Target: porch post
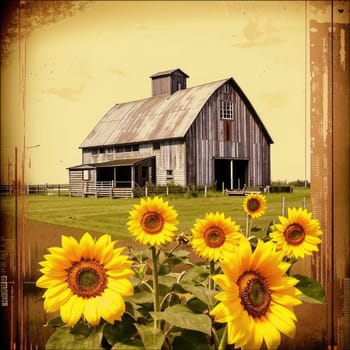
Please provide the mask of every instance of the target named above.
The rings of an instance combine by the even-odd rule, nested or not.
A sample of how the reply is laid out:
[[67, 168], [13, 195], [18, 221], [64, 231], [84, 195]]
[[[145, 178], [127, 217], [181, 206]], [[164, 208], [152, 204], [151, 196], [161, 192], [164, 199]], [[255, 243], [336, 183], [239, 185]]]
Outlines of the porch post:
[[131, 167], [131, 188], [134, 188], [135, 186], [135, 170], [133, 164]]
[[233, 190], [233, 161], [231, 158], [230, 163], [230, 189]]

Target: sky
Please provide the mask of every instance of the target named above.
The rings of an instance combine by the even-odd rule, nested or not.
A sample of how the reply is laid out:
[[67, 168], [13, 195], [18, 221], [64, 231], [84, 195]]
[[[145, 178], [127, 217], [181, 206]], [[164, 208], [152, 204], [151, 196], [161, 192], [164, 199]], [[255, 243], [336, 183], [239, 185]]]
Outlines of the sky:
[[[233, 77], [250, 100], [274, 141], [271, 147], [271, 172], [273, 181], [290, 181], [309, 178], [309, 164], [307, 92], [306, 46], [305, 5], [304, 1], [130, 1], [87, 1], [81, 9], [68, 16], [61, 16], [58, 20], [45, 22], [43, 13], [38, 11], [32, 22], [38, 23], [26, 31], [22, 40], [12, 42], [12, 52], [7, 62], [1, 66], [1, 156], [2, 184], [14, 176], [14, 153], [17, 145], [26, 183], [68, 183], [68, 167], [81, 164], [82, 157], [79, 146], [99, 120], [114, 104], [151, 97], [151, 75], [160, 71], [179, 68], [189, 75], [187, 87]], [[59, 9], [52, 6], [53, 16]], [[22, 19], [22, 25], [26, 18], [24, 12]]]

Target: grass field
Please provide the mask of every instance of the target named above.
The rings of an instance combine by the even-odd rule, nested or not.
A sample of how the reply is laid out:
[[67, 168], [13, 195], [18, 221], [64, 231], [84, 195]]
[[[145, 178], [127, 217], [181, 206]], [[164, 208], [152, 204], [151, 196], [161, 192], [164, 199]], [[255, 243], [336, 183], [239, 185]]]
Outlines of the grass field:
[[[61, 196], [33, 196], [26, 197], [27, 217], [31, 220], [77, 228], [96, 233], [108, 233], [117, 239], [123, 239], [130, 238], [127, 228], [128, 214], [135, 204], [139, 203], [140, 199], [81, 198]], [[223, 212], [244, 228], [246, 220], [242, 207], [244, 197], [231, 197], [216, 194], [209, 194], [207, 198], [201, 197], [187, 197], [182, 195], [163, 197], [178, 211], [179, 227], [179, 232], [190, 231], [196, 218], [203, 218], [206, 212]], [[267, 204], [267, 209], [264, 216], [254, 220], [253, 225], [257, 231], [265, 232], [271, 222], [281, 215], [283, 196], [285, 201], [285, 208], [294, 206], [299, 207], [305, 202], [307, 208], [309, 208], [309, 189], [295, 187], [293, 193], [276, 193], [266, 194]]]

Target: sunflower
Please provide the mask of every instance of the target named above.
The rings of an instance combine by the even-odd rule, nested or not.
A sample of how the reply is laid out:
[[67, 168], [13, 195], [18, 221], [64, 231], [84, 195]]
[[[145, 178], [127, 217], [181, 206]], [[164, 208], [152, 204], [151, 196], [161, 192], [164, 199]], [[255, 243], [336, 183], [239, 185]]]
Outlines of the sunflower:
[[243, 238], [235, 254], [227, 254], [220, 263], [223, 273], [212, 277], [223, 290], [214, 297], [220, 301], [209, 314], [215, 317], [216, 322], [227, 323], [228, 335], [228, 344], [235, 344], [235, 348], [244, 347], [248, 349], [259, 349], [264, 340], [268, 349], [273, 349], [279, 347], [282, 333], [290, 337], [294, 337], [296, 328], [295, 324], [296, 318], [293, 307], [301, 303], [297, 296], [302, 293], [293, 286], [299, 281], [285, 274], [290, 265], [282, 261], [283, 255], [275, 250], [275, 245], [271, 242], [263, 243], [260, 239], [253, 254], [248, 240]]
[[257, 218], [263, 215], [265, 211], [266, 207], [266, 200], [264, 196], [260, 194], [250, 194], [245, 197], [245, 198], [243, 202], [243, 208], [246, 214], [250, 216], [252, 218]]
[[199, 256], [211, 260], [216, 261], [220, 259], [225, 253], [234, 251], [241, 239], [242, 235], [240, 232], [240, 227], [233, 222], [230, 217], [226, 218], [223, 213], [206, 213], [205, 218], [203, 219], [197, 219], [191, 231], [193, 235], [191, 243], [193, 248]]
[[297, 208], [288, 208], [288, 217], [280, 216], [279, 217], [280, 224], [274, 224], [274, 230], [270, 235], [273, 240], [277, 243], [277, 249], [282, 250], [287, 257], [304, 258], [304, 255], [312, 255], [312, 252], [318, 251], [317, 244], [321, 243], [321, 239], [318, 237], [323, 234], [320, 228], [320, 224], [318, 220], [312, 218], [312, 213], [308, 213], [307, 209]]
[[60, 310], [62, 321], [72, 327], [83, 317], [92, 326], [98, 325], [101, 317], [110, 323], [120, 319], [125, 310], [124, 296], [129, 296], [133, 294], [133, 287], [128, 278], [134, 274], [130, 267], [132, 263], [126, 256], [121, 254], [124, 248], [114, 248], [115, 243], [109, 235], [103, 235], [95, 242], [89, 233], [84, 233], [79, 242], [73, 237], [62, 236], [62, 247], [52, 247], [48, 249], [50, 254], [44, 255], [45, 261], [40, 262], [42, 275], [35, 284], [39, 287], [47, 289], [44, 294], [44, 310], [49, 313]]
[[172, 241], [173, 238], [177, 229], [178, 220], [176, 219], [178, 214], [173, 208], [168, 205], [168, 202], [164, 202], [162, 198], [156, 197], [152, 198], [148, 197], [145, 199], [141, 199], [140, 205], [135, 205], [133, 210], [129, 212], [129, 217], [128, 228], [130, 232], [135, 238], [138, 241], [145, 245], [156, 246]]

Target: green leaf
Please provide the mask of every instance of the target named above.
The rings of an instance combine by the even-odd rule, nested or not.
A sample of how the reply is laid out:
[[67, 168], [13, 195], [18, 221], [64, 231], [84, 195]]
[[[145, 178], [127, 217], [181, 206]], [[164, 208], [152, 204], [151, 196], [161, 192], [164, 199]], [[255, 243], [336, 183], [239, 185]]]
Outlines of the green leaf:
[[187, 349], [196, 350], [210, 350], [213, 348], [209, 345], [208, 341], [208, 337], [202, 333], [197, 331], [183, 330], [180, 336], [176, 337], [174, 340], [172, 348], [174, 350], [183, 350]]
[[56, 317], [52, 319], [48, 320], [47, 324], [44, 326], [57, 327], [61, 327], [65, 325], [65, 324], [62, 320], [60, 316]]
[[296, 274], [296, 275], [291, 276], [299, 280], [295, 287], [299, 289], [303, 294], [300, 298], [305, 302], [309, 303], [313, 303], [320, 304], [324, 303], [325, 297], [325, 293], [324, 289], [320, 283], [314, 279], [307, 276], [301, 275]]
[[175, 277], [171, 276], [159, 276], [158, 278], [159, 284], [161, 284], [169, 288], [170, 289], [172, 289], [173, 285], [176, 283], [177, 279]]
[[149, 303], [153, 303], [153, 297], [151, 292], [149, 291], [143, 291], [141, 292], [137, 292], [133, 295], [125, 298], [126, 301], [137, 304]]
[[202, 266], [195, 266], [186, 271], [186, 273], [182, 276], [181, 281], [182, 282], [190, 282], [193, 284], [195, 284], [197, 282], [203, 282], [209, 275], [209, 270]]
[[197, 286], [189, 285], [186, 283], [182, 283], [183, 288], [205, 303], [210, 308], [214, 307], [215, 302], [214, 298], [213, 298], [216, 293], [215, 291], [211, 291], [206, 288], [202, 286]]
[[103, 331], [103, 334], [107, 341], [112, 345], [118, 342], [122, 342], [126, 339], [133, 337], [137, 331], [134, 325], [135, 320], [128, 314], [124, 313], [121, 321], [116, 321], [113, 325], [109, 324], [105, 324]]
[[88, 325], [88, 324], [84, 322], [79, 322], [81, 323], [77, 323], [71, 330], [71, 333], [74, 334], [81, 335], [85, 337], [88, 337], [91, 332], [92, 332], [93, 328]]
[[162, 319], [171, 324], [177, 327], [184, 328], [182, 329], [196, 330], [209, 335], [211, 334], [211, 319], [207, 315], [201, 314], [197, 314], [193, 312], [187, 307], [181, 304], [179, 304], [169, 307], [163, 312], [151, 312], [152, 317], [156, 320], [160, 320]]
[[61, 349], [59, 350], [86, 349], [102, 350], [105, 349], [101, 346], [102, 338], [102, 327], [93, 328], [88, 337], [80, 334], [75, 334], [71, 333], [70, 327], [64, 326], [65, 327], [58, 328], [51, 336], [46, 344], [45, 350], [54, 350]]
[[166, 258], [165, 262], [172, 266], [179, 265], [177, 264], [183, 263], [185, 264], [189, 262], [189, 252], [184, 250], [180, 250], [178, 251], [172, 252], [172, 253], [167, 255], [167, 260]]
[[139, 333], [142, 340], [144, 346], [146, 350], [160, 350], [163, 344], [165, 339], [165, 335], [161, 330], [157, 329], [154, 328], [153, 324], [145, 325], [135, 324], [136, 327]]
[[122, 342], [118, 342], [114, 344], [114, 346], [110, 349], [115, 350], [136, 350], [141, 349], [139, 350], [144, 350], [145, 348], [140, 340], [132, 339], [127, 339]]
[[187, 301], [185, 305], [195, 313], [198, 314], [202, 314], [208, 310], [208, 305], [202, 301], [197, 298], [191, 298], [191, 299]]
[[166, 275], [171, 272], [171, 266], [169, 264], [165, 263], [164, 263], [159, 267], [158, 274], [159, 276], [163, 276]]

